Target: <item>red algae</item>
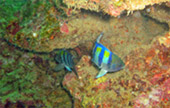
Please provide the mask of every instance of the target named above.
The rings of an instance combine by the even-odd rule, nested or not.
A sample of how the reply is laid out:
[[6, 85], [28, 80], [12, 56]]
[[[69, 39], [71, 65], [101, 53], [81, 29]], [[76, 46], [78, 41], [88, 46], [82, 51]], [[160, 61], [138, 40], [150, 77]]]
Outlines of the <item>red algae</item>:
[[105, 83], [101, 83], [95, 87], [99, 88], [97, 89], [106, 89], [108, 87], [109, 83], [110, 82], [103, 82]]
[[6, 27], [7, 30], [9, 34], [15, 35], [21, 28], [17, 22], [13, 22], [13, 23]]
[[170, 98], [170, 78], [168, 79], [164, 82], [164, 83], [162, 87], [164, 91], [163, 101], [164, 100], [168, 100], [169, 102]]
[[61, 24], [60, 28], [60, 32], [65, 34], [69, 34], [69, 30], [68, 26], [66, 22], [62, 23], [64, 24]]
[[149, 94], [143, 93], [137, 97], [136, 98], [134, 101], [134, 106], [132, 107], [137, 108], [142, 108], [140, 107], [145, 108], [154, 107], [158, 106], [161, 101], [161, 99], [163, 95], [163, 91], [160, 89], [152, 89], [152, 90]]

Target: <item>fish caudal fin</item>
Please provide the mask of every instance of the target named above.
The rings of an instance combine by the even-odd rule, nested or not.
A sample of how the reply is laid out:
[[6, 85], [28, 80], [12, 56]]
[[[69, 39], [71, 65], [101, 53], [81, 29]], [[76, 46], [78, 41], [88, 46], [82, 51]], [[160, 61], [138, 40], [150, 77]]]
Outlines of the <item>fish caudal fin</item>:
[[61, 70], [65, 67], [64, 64], [59, 64], [54, 68], [54, 72], [55, 70], [56, 72]]
[[97, 78], [104, 76], [108, 71], [104, 69], [101, 69], [99, 73], [96, 77]]
[[104, 33], [102, 31], [101, 33], [96, 40], [96, 42], [98, 42], [99, 44], [101, 37], [102, 37]]

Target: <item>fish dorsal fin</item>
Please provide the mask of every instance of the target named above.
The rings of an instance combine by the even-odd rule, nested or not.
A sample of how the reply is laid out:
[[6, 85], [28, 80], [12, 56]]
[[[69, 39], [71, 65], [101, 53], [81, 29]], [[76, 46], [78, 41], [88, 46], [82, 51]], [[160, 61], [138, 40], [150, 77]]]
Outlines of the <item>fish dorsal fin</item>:
[[102, 37], [104, 33], [102, 31], [101, 33], [96, 40], [96, 42], [98, 42], [99, 44], [101, 37]]
[[101, 69], [99, 73], [96, 77], [97, 78], [104, 76], [108, 71], [104, 69]]

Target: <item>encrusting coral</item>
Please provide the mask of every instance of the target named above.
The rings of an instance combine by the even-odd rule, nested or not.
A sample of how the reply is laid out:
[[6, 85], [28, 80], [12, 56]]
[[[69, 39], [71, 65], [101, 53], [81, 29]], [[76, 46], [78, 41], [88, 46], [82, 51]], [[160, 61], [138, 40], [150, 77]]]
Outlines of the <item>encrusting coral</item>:
[[141, 10], [145, 8], [145, 7], [149, 5], [160, 4], [164, 2], [166, 2], [169, 0], [64, 0], [64, 3], [70, 8], [72, 7], [76, 9], [83, 9], [99, 12], [103, 12], [109, 14], [109, 15], [117, 17], [118, 16], [125, 10], [129, 11], [128, 12], [128, 15], [131, 11], [133, 14], [133, 11], [137, 10]]

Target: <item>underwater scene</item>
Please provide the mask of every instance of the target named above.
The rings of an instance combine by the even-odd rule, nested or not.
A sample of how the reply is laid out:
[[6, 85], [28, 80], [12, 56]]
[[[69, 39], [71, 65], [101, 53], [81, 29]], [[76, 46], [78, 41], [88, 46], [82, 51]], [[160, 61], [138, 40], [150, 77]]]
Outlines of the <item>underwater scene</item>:
[[0, 108], [170, 108], [170, 0], [0, 0]]

